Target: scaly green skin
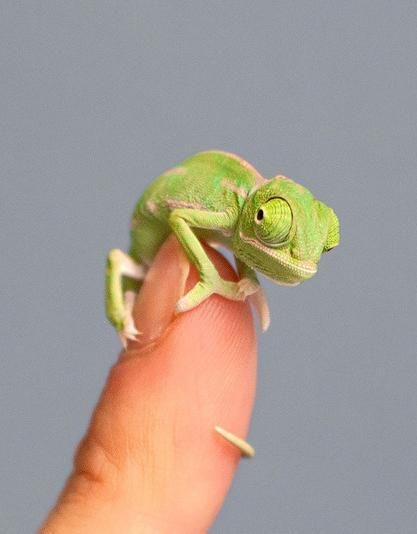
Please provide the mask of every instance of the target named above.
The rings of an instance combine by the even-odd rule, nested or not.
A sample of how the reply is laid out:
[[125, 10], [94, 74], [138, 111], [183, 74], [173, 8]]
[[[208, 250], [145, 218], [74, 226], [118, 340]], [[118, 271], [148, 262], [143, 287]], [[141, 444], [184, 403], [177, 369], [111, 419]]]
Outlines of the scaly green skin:
[[[186, 159], [179, 165], [165, 172], [147, 188], [135, 207], [131, 229], [131, 245], [129, 256], [116, 249], [109, 252], [106, 277], [107, 284], [106, 301], [108, 318], [120, 333], [123, 342], [138, 335], [130, 314], [134, 297], [148, 268], [160, 247], [170, 233], [174, 232], [186, 254], [199, 272], [200, 280], [193, 289], [177, 302], [177, 311], [182, 312], [194, 308], [214, 292], [232, 300], [242, 300], [249, 296], [260, 313], [264, 330], [269, 322], [268, 309], [255, 274], [257, 270], [281, 285], [295, 285], [314, 276], [322, 253], [339, 244], [339, 227], [338, 220], [333, 210], [314, 198], [306, 188], [281, 175], [267, 181], [248, 163], [236, 155], [219, 151], [200, 152]], [[216, 269], [204, 251], [200, 241], [219, 243], [230, 249], [235, 256], [241, 280], [237, 283], [222, 280]]]

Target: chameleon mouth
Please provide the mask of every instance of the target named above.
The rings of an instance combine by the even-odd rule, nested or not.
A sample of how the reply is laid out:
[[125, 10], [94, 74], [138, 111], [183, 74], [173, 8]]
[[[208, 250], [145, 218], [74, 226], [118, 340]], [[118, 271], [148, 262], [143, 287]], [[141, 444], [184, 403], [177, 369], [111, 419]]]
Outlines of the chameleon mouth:
[[297, 275], [301, 274], [308, 278], [312, 277], [317, 271], [317, 265], [311, 261], [302, 261], [294, 259], [290, 262], [285, 255], [276, 249], [272, 249], [257, 240], [247, 236], [240, 232], [240, 238], [245, 242], [253, 246], [273, 258], [283, 266]]

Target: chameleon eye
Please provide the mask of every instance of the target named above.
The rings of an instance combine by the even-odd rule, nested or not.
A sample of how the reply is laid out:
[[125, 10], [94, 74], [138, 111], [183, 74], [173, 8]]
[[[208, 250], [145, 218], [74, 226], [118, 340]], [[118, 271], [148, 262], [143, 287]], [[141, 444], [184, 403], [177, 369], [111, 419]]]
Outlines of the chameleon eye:
[[267, 244], [274, 245], [279, 245], [287, 240], [292, 224], [292, 214], [291, 209], [287, 202], [281, 198], [272, 198], [260, 207], [256, 213], [255, 222], [255, 233], [259, 240]]

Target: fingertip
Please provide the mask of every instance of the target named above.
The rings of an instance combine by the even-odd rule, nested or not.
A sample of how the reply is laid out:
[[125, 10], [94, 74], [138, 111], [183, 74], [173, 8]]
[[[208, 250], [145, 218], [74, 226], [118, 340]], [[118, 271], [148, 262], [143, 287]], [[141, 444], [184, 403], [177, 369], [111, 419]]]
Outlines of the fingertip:
[[151, 265], [133, 308], [133, 317], [136, 327], [140, 333], [136, 342], [129, 343], [129, 349], [136, 349], [145, 347], [158, 340], [164, 333], [174, 318], [175, 304], [183, 294], [186, 281], [189, 271], [189, 263], [174, 237], [170, 237], [162, 246]]

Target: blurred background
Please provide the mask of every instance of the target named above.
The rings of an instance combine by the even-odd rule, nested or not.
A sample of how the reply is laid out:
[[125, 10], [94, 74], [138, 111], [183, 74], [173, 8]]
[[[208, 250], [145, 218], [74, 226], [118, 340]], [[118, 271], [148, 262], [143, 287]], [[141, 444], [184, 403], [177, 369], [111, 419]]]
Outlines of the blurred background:
[[1, 327], [0, 392], [0, 533], [33, 532], [54, 502], [70, 470], [74, 448], [82, 436], [110, 366], [119, 351], [118, 339], [103, 315], [103, 271], [108, 248], [128, 248], [128, 219], [138, 196], [155, 176], [198, 150], [218, 148], [239, 153], [267, 176], [283, 173], [301, 182], [336, 210], [341, 222], [341, 246], [323, 258], [317, 277], [296, 288], [282, 288], [263, 279], [272, 309], [272, 328], [259, 338], [259, 384], [249, 440], [258, 450], [254, 461], [243, 462], [212, 533], [342, 534], [411, 534], [416, 532], [417, 463], [416, 271], [417, 68], [417, 3], [409, 1], [218, 1], [92, 1], [84, 2], [3, 1], [0, 10], [0, 215]]

